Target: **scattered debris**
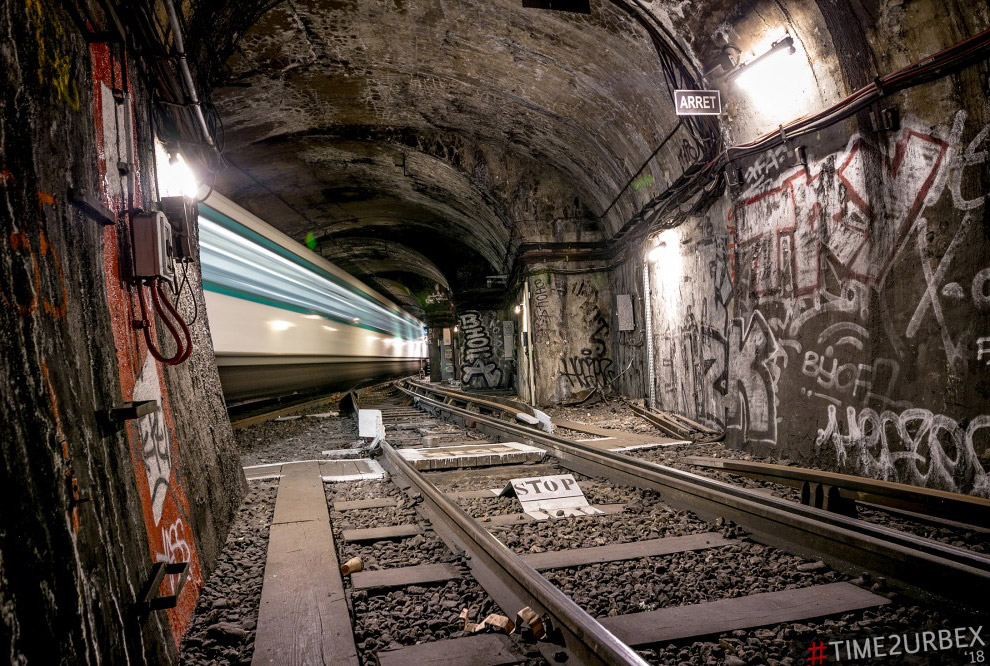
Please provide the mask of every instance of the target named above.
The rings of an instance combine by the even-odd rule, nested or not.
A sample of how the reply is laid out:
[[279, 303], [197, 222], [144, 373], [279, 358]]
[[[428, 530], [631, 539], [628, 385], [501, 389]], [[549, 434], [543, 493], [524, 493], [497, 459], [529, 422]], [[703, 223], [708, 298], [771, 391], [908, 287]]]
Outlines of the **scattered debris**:
[[488, 629], [493, 629], [499, 632], [510, 634], [514, 631], [515, 625], [508, 617], [493, 613], [486, 617], [475, 630], [476, 633]]
[[353, 573], [359, 572], [363, 570], [363, 560], [359, 557], [354, 557], [349, 560], [339, 567], [342, 575], [347, 576]]
[[273, 421], [277, 422], [281, 422], [297, 420], [303, 418], [302, 415], [292, 415], [290, 416], [282, 416], [276, 417]]
[[490, 632], [511, 634], [515, 630], [515, 625], [508, 617], [495, 613], [490, 614], [480, 623], [474, 623], [470, 621], [470, 615], [467, 608], [463, 608], [458, 618], [463, 621], [463, 630], [467, 633], [473, 633]]
[[574, 397], [571, 401], [563, 403], [565, 407], [575, 407], [585, 405], [592, 405], [602, 401], [604, 398], [604, 394], [599, 387], [593, 387], [575, 392]]
[[546, 627], [543, 620], [537, 613], [527, 606], [517, 612], [517, 619], [522, 633], [527, 631], [523, 628], [528, 626], [528, 631], [534, 639], [541, 640], [547, 636]]
[[339, 416], [339, 413], [335, 411], [325, 412], [305, 415], [309, 418], [335, 418]]

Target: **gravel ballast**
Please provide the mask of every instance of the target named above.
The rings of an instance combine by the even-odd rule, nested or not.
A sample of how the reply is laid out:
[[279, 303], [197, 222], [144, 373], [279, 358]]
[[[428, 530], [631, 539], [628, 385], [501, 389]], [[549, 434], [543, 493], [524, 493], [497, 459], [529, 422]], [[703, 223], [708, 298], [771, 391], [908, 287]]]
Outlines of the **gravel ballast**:
[[181, 645], [180, 663], [188, 666], [214, 664], [249, 664], [252, 654], [264, 576], [269, 530], [273, 516], [278, 481], [252, 482], [248, 493], [239, 509], [218, 560], [216, 568], [201, 592], [192, 621]]

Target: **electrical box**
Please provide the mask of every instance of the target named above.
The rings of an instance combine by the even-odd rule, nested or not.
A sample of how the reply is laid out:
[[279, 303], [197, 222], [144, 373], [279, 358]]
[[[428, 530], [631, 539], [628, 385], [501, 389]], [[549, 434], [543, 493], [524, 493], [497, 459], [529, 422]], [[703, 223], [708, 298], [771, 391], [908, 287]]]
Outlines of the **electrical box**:
[[511, 320], [501, 321], [502, 328], [503, 344], [503, 358], [506, 359], [514, 358], [515, 322]]
[[183, 196], [175, 196], [171, 197], [161, 197], [160, 206], [174, 230], [175, 260], [182, 263], [192, 262], [194, 257], [193, 238], [192, 232], [198, 219], [197, 207], [195, 201]]
[[173, 228], [163, 212], [139, 213], [132, 218], [132, 229], [134, 264], [134, 277], [139, 278], [149, 278], [156, 277], [168, 279], [174, 278], [174, 259]]

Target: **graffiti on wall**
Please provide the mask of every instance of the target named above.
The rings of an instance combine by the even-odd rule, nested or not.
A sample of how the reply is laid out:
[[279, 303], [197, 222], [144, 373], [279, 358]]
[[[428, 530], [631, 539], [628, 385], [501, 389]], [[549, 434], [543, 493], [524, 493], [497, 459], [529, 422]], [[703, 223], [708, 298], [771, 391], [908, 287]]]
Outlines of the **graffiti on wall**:
[[981, 463], [975, 444], [980, 433], [990, 427], [990, 415], [981, 415], [964, 424], [942, 414], [934, 414], [927, 409], [911, 408], [898, 413], [887, 410], [879, 412], [869, 408], [859, 410], [852, 406], [846, 408], [844, 425], [835, 405], [828, 405], [828, 424], [818, 431], [815, 446], [830, 448], [840, 466], [853, 467], [870, 476], [886, 479], [898, 479], [919, 485], [955, 491], [967, 490], [973, 494], [990, 498], [990, 479]]
[[602, 312], [598, 288], [583, 279], [572, 284], [568, 295], [581, 311], [583, 330], [590, 331], [587, 344], [581, 346], [578, 354], [569, 355], [565, 354], [560, 357], [559, 376], [566, 380], [569, 388], [578, 390], [608, 386], [615, 378], [614, 362], [609, 351], [610, 339], [610, 323], [607, 315]]
[[[752, 277], [750, 288], [756, 297], [788, 297], [815, 294], [821, 287], [822, 269], [826, 257], [844, 268], [851, 278], [880, 287], [894, 257], [925, 205], [938, 197], [939, 192], [933, 187], [949, 144], [932, 136], [908, 130], [894, 145], [888, 164], [882, 200], [874, 211], [865, 190], [867, 145], [859, 135], [851, 139], [843, 156], [829, 156], [819, 165], [799, 169], [776, 186], [744, 199], [736, 205], [730, 216], [730, 230], [734, 236], [733, 275], [741, 269], [735, 260], [746, 256]], [[868, 220], [880, 209], [889, 222], [869, 228]]]
[[960, 111], [949, 130], [940, 134], [906, 127], [883, 144], [855, 135], [842, 152], [768, 178], [775, 168], [770, 156], [746, 174], [755, 184], [737, 202], [728, 216], [730, 274], [734, 295], [729, 333], [729, 395], [726, 426], [743, 442], [793, 447], [806, 440], [815, 444], [806, 454], [826, 456], [837, 466], [883, 478], [896, 479], [951, 490], [988, 494], [985, 462], [990, 441], [988, 414], [948, 415], [930, 405], [943, 404], [950, 389], [957, 405], [981, 404], [990, 385], [973, 386], [987, 373], [962, 380], [990, 358], [990, 268], [980, 250], [987, 241], [980, 224], [986, 179], [976, 167], [987, 162], [988, 127], [978, 128], [971, 140], [961, 141], [967, 116]]
[[502, 384], [503, 372], [500, 366], [498, 348], [502, 345], [498, 335], [493, 337], [492, 332], [498, 321], [493, 312], [484, 313], [474, 310], [461, 312], [458, 317], [461, 336], [460, 364], [461, 380], [463, 385], [474, 388], [497, 388]]
[[[656, 394], [659, 408], [685, 415], [717, 428], [725, 426], [725, 398], [728, 388], [728, 309], [733, 290], [728, 273], [727, 249], [724, 242], [718, 237], [710, 220], [704, 219], [691, 231], [696, 238], [693, 246], [681, 249], [682, 261], [688, 263], [684, 273], [697, 277], [700, 288], [682, 288], [684, 281], [679, 274], [672, 280], [651, 278], [651, 290], [656, 298], [658, 307], [653, 316], [658, 336], [657, 379]], [[684, 311], [683, 316], [677, 317], [678, 304]], [[662, 271], [663, 267], [654, 267], [654, 273]]]
[[[163, 372], [141, 343], [129, 332], [134, 315], [132, 308], [133, 296], [119, 280], [117, 268], [121, 260], [116, 226], [104, 228], [104, 263], [115, 268], [106, 272], [105, 287], [116, 347], [121, 392], [125, 400], [155, 400], [159, 404], [156, 411], [127, 426], [126, 432], [151, 562], [188, 562], [189, 574], [175, 607], [164, 612], [177, 647], [191, 619], [203, 580], [190, 514], [189, 502], [181, 482], [179, 446], [175, 439], [175, 424]], [[132, 142], [132, 154], [138, 155], [134, 135], [124, 118], [134, 117], [133, 99], [124, 103], [132, 105], [127, 110], [113, 98], [113, 89], [122, 79], [122, 69], [105, 44], [92, 44], [91, 51], [95, 134], [101, 185], [100, 196], [103, 203], [113, 211], [123, 210], [128, 193], [126, 183], [117, 170], [117, 146]], [[159, 589], [160, 596], [176, 593], [177, 576], [168, 576]], [[137, 202], [141, 200], [140, 182], [138, 178], [133, 194]]]
[[548, 287], [547, 280], [544, 276], [538, 275], [533, 278], [532, 283], [532, 299], [534, 335], [538, 332], [548, 330], [552, 324], [552, 319], [549, 312], [550, 291]]

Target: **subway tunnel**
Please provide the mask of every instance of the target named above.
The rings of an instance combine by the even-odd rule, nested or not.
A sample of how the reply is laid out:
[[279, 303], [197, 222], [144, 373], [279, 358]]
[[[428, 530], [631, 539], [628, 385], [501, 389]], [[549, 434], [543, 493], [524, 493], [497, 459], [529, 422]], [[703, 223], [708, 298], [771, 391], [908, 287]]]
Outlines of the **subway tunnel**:
[[422, 664], [652, 663], [659, 664], [983, 663], [990, 582], [990, 7], [944, 0], [229, 0], [225, 1], [4, 0], [0, 113], [0, 355], [0, 651], [13, 664]]

